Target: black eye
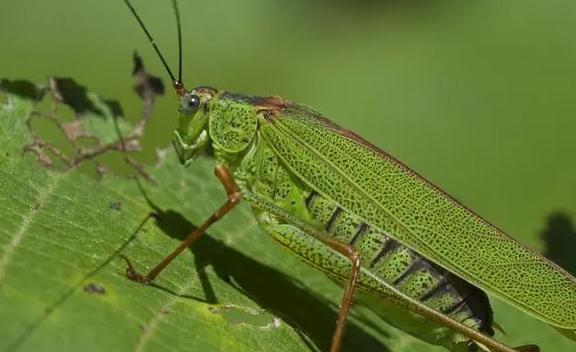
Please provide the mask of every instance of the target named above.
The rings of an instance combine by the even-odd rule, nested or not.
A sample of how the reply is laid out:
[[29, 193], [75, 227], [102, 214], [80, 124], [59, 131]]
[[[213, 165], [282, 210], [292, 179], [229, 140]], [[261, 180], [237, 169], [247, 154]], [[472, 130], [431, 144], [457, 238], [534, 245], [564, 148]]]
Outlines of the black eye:
[[200, 99], [197, 95], [191, 94], [187, 99], [186, 104], [188, 109], [192, 111], [196, 111], [199, 107], [200, 103]]

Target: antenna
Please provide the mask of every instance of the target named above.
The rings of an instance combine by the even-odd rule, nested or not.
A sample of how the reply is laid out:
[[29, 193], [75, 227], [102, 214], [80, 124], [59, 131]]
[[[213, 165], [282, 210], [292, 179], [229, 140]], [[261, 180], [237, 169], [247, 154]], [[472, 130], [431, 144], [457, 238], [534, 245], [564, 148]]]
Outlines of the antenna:
[[182, 83], [182, 56], [183, 58], [182, 51], [182, 37], [181, 28], [180, 15], [177, 3], [177, 0], [172, 0], [172, 2], [175, 14], [177, 26], [178, 42], [178, 70], [179, 68], [178, 81]]
[[179, 51], [179, 74], [178, 79], [176, 79], [150, 33], [149, 32], [138, 14], [133, 6], [129, 0], [123, 0], [128, 7], [144, 32], [160, 59], [163, 65], [170, 77], [177, 94], [181, 96], [185, 94], [185, 90], [184, 86], [182, 82], [182, 46], [180, 18], [179, 12], [176, 0], [172, 0], [173, 6], [175, 12], [177, 24], [178, 37]]

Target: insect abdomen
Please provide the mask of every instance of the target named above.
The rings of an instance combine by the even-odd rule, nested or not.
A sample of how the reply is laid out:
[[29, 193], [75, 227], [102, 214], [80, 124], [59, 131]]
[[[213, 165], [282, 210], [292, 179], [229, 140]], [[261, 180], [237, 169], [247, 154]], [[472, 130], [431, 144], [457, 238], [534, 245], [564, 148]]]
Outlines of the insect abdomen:
[[339, 241], [350, 244], [360, 253], [363, 265], [385, 281], [393, 285], [403, 292], [419, 300], [438, 311], [464, 322], [468, 325], [486, 333], [492, 335], [492, 311], [487, 297], [484, 292], [428, 260], [362, 221], [356, 216], [342, 209], [329, 200], [319, 195], [316, 191], [311, 191], [305, 200], [305, 204], [315, 221], [323, 227], [326, 232]]
[[[414, 252], [375, 227], [363, 221], [356, 215], [339, 207], [332, 201], [321, 195], [305, 184], [287, 169], [265, 142], [259, 139], [243, 159], [242, 166], [236, 171], [236, 176], [248, 190], [269, 200], [288, 214], [304, 222], [313, 224], [341, 242], [352, 245], [360, 253], [362, 266], [380, 280], [395, 286], [401, 291], [419, 300], [428, 306], [470, 327], [488, 334], [492, 335], [492, 311], [487, 297], [484, 292]], [[376, 302], [376, 306], [371, 308], [384, 319], [399, 328], [432, 343], [444, 344], [434, 330], [430, 334], [428, 329], [421, 327], [428, 323], [419, 318], [407, 318], [399, 316], [393, 305]], [[325, 271], [329, 277], [334, 268], [329, 254], [320, 259], [314, 254], [318, 250], [306, 247], [310, 241], [302, 239], [285, 238], [281, 233], [274, 233], [273, 237], [305, 260]], [[372, 287], [372, 292], [387, 302], [387, 291], [376, 282], [371, 282], [366, 285]], [[386, 227], [386, 231], [395, 232], [394, 222], [389, 222]], [[266, 227], [268, 215], [259, 220]], [[338, 277], [330, 276], [338, 281]], [[284, 219], [277, 219], [280, 223]]]

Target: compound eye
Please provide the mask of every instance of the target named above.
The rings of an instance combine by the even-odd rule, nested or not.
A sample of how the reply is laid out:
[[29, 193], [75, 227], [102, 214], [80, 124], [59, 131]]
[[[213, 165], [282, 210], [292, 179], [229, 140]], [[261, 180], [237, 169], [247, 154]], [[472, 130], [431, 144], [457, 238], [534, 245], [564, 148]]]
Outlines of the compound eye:
[[200, 104], [200, 98], [196, 95], [193, 94], [187, 97], [186, 105], [187, 109], [191, 112], [194, 112], [199, 108]]

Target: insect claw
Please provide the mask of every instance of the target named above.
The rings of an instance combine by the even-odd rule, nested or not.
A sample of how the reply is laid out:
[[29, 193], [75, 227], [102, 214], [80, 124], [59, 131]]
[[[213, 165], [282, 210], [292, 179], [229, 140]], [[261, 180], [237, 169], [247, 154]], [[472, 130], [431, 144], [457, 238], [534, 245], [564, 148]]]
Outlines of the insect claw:
[[125, 273], [126, 276], [129, 280], [134, 281], [141, 283], [145, 285], [148, 285], [151, 281], [148, 276], [145, 276], [137, 272], [133, 267], [133, 266], [128, 258], [124, 255], [119, 255], [119, 257], [123, 259], [126, 262], [127, 266]]

